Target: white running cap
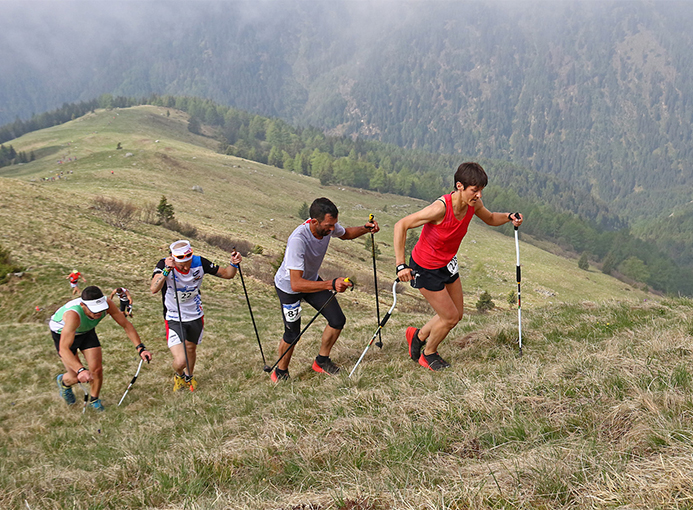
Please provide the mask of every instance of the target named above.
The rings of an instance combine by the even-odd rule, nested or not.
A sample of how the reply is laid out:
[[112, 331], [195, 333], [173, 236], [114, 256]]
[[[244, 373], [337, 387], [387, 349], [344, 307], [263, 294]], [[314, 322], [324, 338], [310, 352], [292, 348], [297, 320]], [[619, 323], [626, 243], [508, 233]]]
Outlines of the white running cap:
[[190, 244], [188, 240], [178, 240], [170, 245], [171, 253], [175, 260], [179, 262], [186, 262], [192, 259], [193, 251]]
[[89, 300], [81, 300], [89, 310], [93, 313], [98, 313], [108, 309], [109, 305], [105, 296], [98, 297], [100, 298]]

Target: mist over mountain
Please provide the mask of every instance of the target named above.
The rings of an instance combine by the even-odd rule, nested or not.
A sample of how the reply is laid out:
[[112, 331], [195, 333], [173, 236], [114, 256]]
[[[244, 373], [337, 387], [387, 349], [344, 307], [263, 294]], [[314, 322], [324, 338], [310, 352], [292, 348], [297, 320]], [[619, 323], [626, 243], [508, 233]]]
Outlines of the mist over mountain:
[[358, 136], [431, 151], [458, 154], [464, 159], [499, 158], [562, 178], [610, 204], [614, 211], [633, 222], [683, 211], [691, 199], [693, 144], [693, 60], [690, 55], [693, 5], [686, 2], [357, 2], [337, 1], [181, 2], [3, 2], [0, 20], [0, 122], [2, 124], [53, 108], [64, 102], [91, 99], [105, 93], [127, 96], [166, 94], [199, 96], [259, 114], [281, 117], [294, 124], [316, 126], [334, 134]]

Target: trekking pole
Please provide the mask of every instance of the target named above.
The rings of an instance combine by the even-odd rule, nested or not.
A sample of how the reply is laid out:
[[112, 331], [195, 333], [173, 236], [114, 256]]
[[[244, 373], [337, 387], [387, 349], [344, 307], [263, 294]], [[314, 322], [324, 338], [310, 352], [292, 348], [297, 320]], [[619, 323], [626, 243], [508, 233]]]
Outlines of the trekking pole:
[[[517, 288], [518, 306], [518, 336], [519, 356], [522, 357], [522, 330], [521, 307], [521, 273], [520, 256], [518, 234], [518, 227], [514, 226], [516, 253], [516, 273], [518, 290]], [[519, 218], [519, 213], [514, 213], [515, 218]]]
[[386, 314], [381, 322], [379, 322], [379, 326], [367, 345], [356, 364], [349, 375], [350, 378], [364, 357], [369, 348], [373, 343], [376, 337], [388, 321], [396, 305], [397, 299], [396, 290], [396, 286], [399, 281], [398, 277], [393, 284], [392, 291], [394, 300], [392, 306]]
[[[171, 268], [171, 274], [173, 275], [174, 287], [175, 298], [177, 307], [178, 317], [178, 321], [180, 325], [180, 330], [182, 343], [184, 350], [186, 366], [188, 376], [192, 378], [192, 376], [187, 350], [185, 335], [185, 330], [182, 321], [182, 317], [180, 309], [177, 286], [175, 274], [176, 267]], [[190, 392], [194, 391], [191, 383], [190, 388]]]
[[121, 405], [125, 397], [130, 389], [134, 384], [140, 372], [144, 359], [140, 359], [140, 362], [138, 368], [134, 377], [133, 377], [126, 390], [119, 402], [118, 405], [119, 406]]
[[[239, 273], [243, 288], [251, 319], [253, 325], [257, 340], [260, 350], [263, 362], [263, 370], [267, 371], [268, 366], [267, 366], [264, 354], [256, 325], [249, 298], [244, 281], [243, 275], [240, 264], [239, 262], [238, 269], [238, 273]], [[235, 246], [234, 251], [235, 253]]]
[[[376, 304], [376, 308], [378, 325], [380, 323], [379, 300], [378, 286], [376, 267], [376, 259], [375, 246], [374, 235], [371, 231], [372, 257], [373, 263], [374, 281]], [[378, 330], [378, 340], [376, 343], [377, 348], [382, 348], [383, 345], [380, 330]], [[373, 213], [369, 214], [369, 218], [368, 222], [372, 223], [374, 217]]]
[[87, 390], [82, 384], [82, 383], [78, 381], [78, 384], [83, 391], [84, 393], [84, 397], [83, 410], [82, 414], [86, 413], [87, 403], [88, 405], [89, 394]]
[[[292, 341], [289, 346], [274, 364], [272, 367], [266, 365], [263, 369], [265, 372], [270, 373], [276, 368], [278, 364], [283, 358], [297, 343], [304, 333], [308, 328], [320, 314], [325, 307], [336, 297], [338, 291], [333, 291], [329, 299], [324, 303], [313, 317], [309, 322], [302, 330], [297, 337], [297, 338]], [[346, 283], [350, 283], [349, 278], [345, 278], [344, 280]]]

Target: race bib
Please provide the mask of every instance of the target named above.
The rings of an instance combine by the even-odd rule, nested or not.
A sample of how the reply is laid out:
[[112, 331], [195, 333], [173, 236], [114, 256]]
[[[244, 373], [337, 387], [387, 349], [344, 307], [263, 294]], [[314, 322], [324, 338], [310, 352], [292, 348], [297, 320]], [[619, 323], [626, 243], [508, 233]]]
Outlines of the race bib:
[[283, 304], [282, 308], [286, 322], [291, 323], [298, 321], [301, 317], [301, 301], [290, 304]]
[[179, 302], [184, 303], [189, 301], [193, 299], [197, 294], [197, 290], [192, 290], [194, 291], [178, 291], [178, 296]]
[[455, 255], [449, 263], [448, 262], [447, 268], [450, 274], [454, 275], [458, 273], [458, 265], [457, 256]]

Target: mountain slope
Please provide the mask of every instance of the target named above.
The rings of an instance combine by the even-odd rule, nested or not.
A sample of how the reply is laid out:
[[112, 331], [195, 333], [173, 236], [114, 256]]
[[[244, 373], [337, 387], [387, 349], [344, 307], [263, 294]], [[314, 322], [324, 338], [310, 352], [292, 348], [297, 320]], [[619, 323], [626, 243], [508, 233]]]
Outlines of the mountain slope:
[[[690, 199], [692, 147], [690, 102], [693, 67], [688, 52], [693, 11], [686, 3], [652, 2], [562, 2], [549, 10], [540, 3], [493, 4], [434, 2], [410, 3], [393, 10], [391, 5], [353, 2], [302, 2], [204, 3], [202, 8], [177, 4], [162, 11], [157, 4], [142, 4], [103, 20], [100, 8], [67, 2], [63, 12], [36, 10], [33, 17], [21, 16], [21, 4], [9, 3], [7, 20], [18, 20], [0, 30], [2, 68], [12, 70], [0, 76], [0, 123], [69, 101], [93, 98], [104, 92], [129, 96], [155, 94], [198, 95], [247, 110], [332, 130], [336, 133], [372, 137], [403, 146], [512, 161], [569, 180], [609, 203], [631, 221], [665, 215]], [[54, 31], [53, 19], [74, 16], [76, 12], [87, 21], [84, 29], [92, 44], [82, 45], [83, 38]]]
[[[344, 373], [331, 379], [310, 371], [324, 321], [316, 320], [295, 350], [289, 384], [273, 386], [264, 372], [240, 282], [208, 278], [204, 282], [205, 336], [199, 351], [196, 392], [171, 393], [170, 355], [165, 347], [160, 298], [147, 291], [153, 266], [179, 234], [142, 220], [164, 193], [181, 221], [195, 225], [199, 234], [223, 234], [264, 250], [243, 259], [244, 274], [265, 354], [271, 364], [283, 327], [271, 282], [272, 268], [291, 230], [302, 221], [295, 215], [302, 203], [320, 195], [333, 198], [345, 225], [359, 225], [373, 212], [381, 224], [379, 269], [381, 310], [392, 304], [392, 226], [399, 217], [425, 204], [416, 199], [321, 185], [317, 179], [214, 152], [206, 138], [187, 132], [187, 115], [166, 108], [146, 107], [98, 111], [66, 124], [28, 134], [15, 141], [19, 150], [52, 149], [32, 163], [0, 169], [15, 177], [0, 177], [2, 243], [28, 271], [0, 287], [0, 362], [3, 368], [0, 393], [0, 507], [278, 509], [308, 507], [326, 509], [439, 507], [441, 499], [446, 507], [587, 507], [598, 497], [626, 505], [681, 507], [693, 496], [689, 409], [693, 388], [690, 367], [691, 300], [660, 301], [599, 272], [579, 270], [575, 261], [553, 256], [522, 240], [524, 357], [516, 357], [517, 311], [503, 299], [516, 285], [514, 240], [474, 221], [459, 251], [468, 312], [440, 349], [454, 367], [442, 374], [425, 371], [409, 359], [403, 331], [430, 318], [432, 311], [411, 288], [399, 288], [398, 305], [383, 332], [384, 349], [371, 348], [352, 380]], [[99, 325], [105, 368], [103, 415], [66, 407], [56, 394], [55, 379], [60, 367], [44, 322], [70, 295], [65, 275], [75, 266], [93, 283], [108, 291], [124, 284], [134, 296], [134, 323], [155, 358], [142, 372], [120, 408], [116, 405], [137, 367], [136, 352], [110, 318]], [[370, 254], [360, 241], [332, 241], [326, 260], [326, 273], [354, 276], [358, 288], [338, 297], [349, 321], [333, 352], [333, 360], [349, 370], [376, 329]], [[99, 208], [98, 196], [132, 202], [140, 213], [122, 229], [112, 225], [112, 215]], [[200, 239], [194, 239], [195, 252], [223, 263], [229, 254]], [[474, 313], [474, 304], [483, 289], [491, 292], [499, 309], [487, 314]]]

